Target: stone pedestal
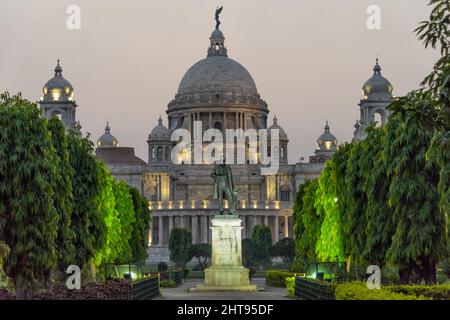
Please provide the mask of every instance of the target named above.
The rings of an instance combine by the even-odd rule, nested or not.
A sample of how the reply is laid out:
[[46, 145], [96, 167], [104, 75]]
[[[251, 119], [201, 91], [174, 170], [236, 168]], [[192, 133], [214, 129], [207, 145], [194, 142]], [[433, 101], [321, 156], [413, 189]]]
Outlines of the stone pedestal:
[[231, 215], [218, 215], [211, 221], [212, 239], [212, 250], [211, 267], [205, 270], [205, 281], [204, 285], [199, 285], [193, 290], [198, 291], [256, 291], [257, 287], [250, 284], [249, 277], [249, 270], [242, 266], [241, 227], [242, 220], [237, 216]]

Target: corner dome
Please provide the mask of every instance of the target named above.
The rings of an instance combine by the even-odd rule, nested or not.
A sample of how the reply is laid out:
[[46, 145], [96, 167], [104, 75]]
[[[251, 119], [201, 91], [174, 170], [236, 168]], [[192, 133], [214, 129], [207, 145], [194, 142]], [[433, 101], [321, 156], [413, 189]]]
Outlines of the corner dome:
[[374, 73], [372, 77], [368, 80], [366, 82], [363, 87], [363, 94], [364, 100], [383, 101], [392, 100], [392, 95], [393, 87], [391, 83], [385, 78], [381, 74], [381, 68], [378, 63], [378, 59], [376, 59], [376, 63], [373, 69]]
[[149, 136], [149, 140], [162, 140], [169, 139], [170, 141], [170, 132], [162, 123], [162, 119], [160, 116], [158, 120], [158, 125], [155, 127], [154, 127]]
[[317, 147], [316, 154], [317, 152], [326, 151], [324, 152], [331, 151], [336, 151], [337, 149], [337, 144], [338, 142], [335, 136], [330, 132], [330, 128], [327, 120], [326, 123], [324, 130], [324, 134], [320, 135], [317, 141]]
[[280, 130], [279, 131], [279, 137], [282, 139], [287, 139], [287, 135], [284, 130], [279, 124], [278, 126], [277, 118], [275, 115], [273, 119], [273, 123], [268, 129], [268, 135], [270, 138], [271, 134], [271, 130], [276, 129]]
[[43, 88], [43, 95], [44, 93], [43, 101], [71, 101], [73, 98], [73, 91], [74, 91], [73, 87], [69, 81], [65, 79], [62, 75], [62, 69], [60, 65], [60, 60], [58, 60], [55, 69], [55, 76], [47, 82]]
[[112, 148], [118, 147], [118, 141], [110, 132], [110, 127], [108, 122], [107, 121], [107, 125], [105, 128], [105, 134], [104, 134], [97, 140], [97, 144], [98, 148], [109, 148], [114, 147]]

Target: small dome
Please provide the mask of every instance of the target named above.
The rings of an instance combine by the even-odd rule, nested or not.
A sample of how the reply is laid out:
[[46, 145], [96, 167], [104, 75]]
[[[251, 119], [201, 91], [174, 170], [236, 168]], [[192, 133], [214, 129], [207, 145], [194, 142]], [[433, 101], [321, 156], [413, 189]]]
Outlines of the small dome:
[[278, 125], [277, 121], [277, 117], [275, 115], [273, 119], [273, 123], [268, 129], [268, 136], [271, 136], [271, 130], [276, 129], [280, 130], [279, 131], [279, 137], [282, 139], [287, 139], [287, 135], [282, 127]]
[[337, 144], [338, 142], [335, 136], [330, 132], [330, 128], [328, 122], [329, 121], [326, 121], [326, 125], [324, 129], [325, 129], [323, 134], [318, 138], [317, 143], [317, 147], [316, 154], [318, 150], [319, 151], [326, 151], [324, 152], [331, 151], [336, 151], [337, 149]]
[[47, 82], [43, 88], [44, 97], [43, 98], [44, 101], [68, 101], [72, 100], [73, 96], [73, 87], [70, 82], [65, 79], [62, 75], [62, 70], [59, 59], [55, 68], [55, 76]]
[[219, 29], [215, 29], [212, 33], [210, 38], [211, 40], [214, 39], [221, 39], [221, 40], [225, 39], [223, 34], [221, 30]]
[[152, 140], [170, 139], [170, 132], [162, 123], [162, 119], [160, 116], [158, 120], [158, 125], [155, 127], [153, 129], [150, 134], [149, 139]]
[[363, 95], [365, 100], [381, 101], [392, 100], [392, 95], [393, 87], [389, 81], [381, 75], [381, 68], [379, 64], [378, 63], [378, 58], [373, 69], [374, 75], [368, 80], [367, 80], [363, 87]]
[[105, 134], [100, 137], [97, 141], [97, 144], [98, 148], [105, 148], [118, 147], [118, 140], [110, 133], [110, 129], [109, 124], [107, 121], [107, 125], [105, 128]]

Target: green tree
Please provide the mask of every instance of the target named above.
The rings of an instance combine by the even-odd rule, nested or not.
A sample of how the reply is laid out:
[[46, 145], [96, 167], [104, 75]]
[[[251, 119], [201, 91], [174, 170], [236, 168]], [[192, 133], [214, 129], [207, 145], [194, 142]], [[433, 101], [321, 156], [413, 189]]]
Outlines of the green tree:
[[147, 258], [148, 237], [148, 233], [150, 226], [151, 218], [147, 200], [143, 197], [142, 197], [137, 189], [129, 186], [129, 191], [132, 197], [135, 215], [135, 221], [133, 227], [132, 235], [130, 240], [130, 244], [132, 252], [132, 256], [134, 261], [145, 261]]
[[387, 251], [391, 245], [394, 228], [392, 208], [389, 207], [388, 202], [390, 180], [387, 176], [387, 163], [382, 156], [386, 127], [376, 128], [372, 126], [366, 130], [367, 136], [362, 147], [362, 151], [364, 162], [361, 167], [362, 172], [371, 173], [367, 174], [363, 186], [364, 192], [367, 197], [367, 201], [365, 214], [366, 218], [365, 229], [366, 238], [365, 247], [363, 255], [365, 261], [382, 267], [387, 264], [386, 257]]
[[207, 244], [193, 244], [191, 247], [191, 254], [192, 258], [196, 258], [201, 269], [202, 270], [206, 269], [208, 266], [208, 261], [211, 257], [212, 250], [211, 245]]
[[268, 263], [270, 263], [270, 250], [272, 246], [272, 233], [270, 227], [265, 225], [257, 225], [253, 228], [251, 238], [254, 243], [259, 247], [261, 248], [264, 259], [260, 262], [263, 264]]
[[260, 245], [251, 239], [243, 239], [242, 242], [242, 254], [243, 266], [250, 269], [256, 269], [259, 264], [266, 259], [267, 259], [267, 257]]
[[74, 175], [74, 171], [70, 164], [67, 137], [63, 123], [55, 117], [48, 121], [48, 128], [51, 132], [53, 145], [56, 151], [58, 158], [58, 163], [56, 167], [54, 193], [54, 205], [59, 215], [58, 232], [56, 240], [56, 246], [58, 257], [58, 270], [65, 271], [68, 266], [76, 263], [76, 255], [74, 243], [75, 234], [71, 228], [71, 224], [74, 204], [72, 190], [72, 182]]
[[315, 206], [319, 215], [323, 221], [321, 225], [319, 238], [316, 244], [316, 253], [319, 260], [324, 261], [342, 261], [345, 257], [343, 243], [343, 237], [341, 217], [337, 204], [338, 198], [337, 198], [335, 178], [335, 164], [331, 161], [327, 161], [324, 169], [319, 179], [319, 184], [316, 193]]
[[278, 257], [282, 258], [283, 262], [287, 264], [288, 264], [292, 263], [295, 257], [295, 243], [294, 239], [290, 238], [282, 238], [284, 239], [280, 239], [274, 246], [273, 245], [270, 251], [272, 257]]
[[132, 237], [133, 230], [133, 226], [136, 222], [133, 201], [129, 191], [128, 185], [124, 182], [114, 180], [113, 189], [115, 200], [115, 208], [118, 214], [118, 220], [120, 233], [118, 241], [114, 244], [118, 249], [118, 256], [115, 257], [115, 262], [120, 263], [131, 262], [132, 258], [132, 252], [130, 244], [130, 241]]
[[436, 263], [446, 249], [446, 238], [445, 233], [446, 213], [439, 211], [439, 199], [437, 186], [439, 180], [438, 169], [435, 163], [426, 161], [426, 153], [430, 145], [433, 133], [424, 129], [422, 125], [413, 119], [406, 119], [402, 114], [395, 114], [390, 117], [387, 127], [387, 132], [383, 155], [389, 164], [387, 173], [391, 180], [388, 202], [394, 213], [395, 231], [392, 240], [392, 244], [388, 252], [389, 259], [400, 267], [400, 278], [402, 283], [415, 282], [423, 279], [426, 283], [436, 283]]
[[170, 260], [176, 264], [179, 268], [185, 269], [186, 264], [192, 259], [191, 255], [192, 237], [191, 232], [183, 228], [173, 228], [170, 233], [169, 242]]
[[294, 228], [294, 232], [296, 255], [296, 260], [305, 264], [317, 260], [316, 253], [316, 244], [320, 234], [320, 229], [323, 221], [323, 217], [317, 213], [315, 206], [315, 197], [318, 186], [318, 180], [310, 180], [300, 186], [296, 194], [293, 212]]
[[72, 222], [71, 227], [75, 235], [75, 242], [77, 263], [76, 264], [83, 268], [96, 256], [97, 252], [103, 248], [106, 240], [105, 235], [106, 226], [103, 214], [99, 209], [99, 205], [98, 201], [101, 196], [101, 189], [99, 183], [99, 178], [102, 173], [98, 161], [94, 155], [93, 143], [89, 140], [89, 136], [84, 138], [79, 136], [75, 131], [71, 130], [68, 134], [68, 146], [70, 163], [75, 173], [72, 182], [74, 202], [76, 204], [73, 209]]
[[97, 199], [97, 211], [102, 215], [104, 241], [102, 247], [95, 251], [93, 258], [95, 265], [99, 266], [106, 263], [113, 263], [121, 255], [122, 249], [122, 242], [127, 240], [121, 238], [121, 222], [119, 217], [119, 213], [116, 207], [116, 197], [113, 189], [115, 184], [114, 178], [110, 176], [109, 171], [100, 161], [97, 165], [98, 167], [98, 185], [99, 195]]
[[41, 118], [41, 112], [35, 104], [23, 99], [20, 95], [12, 96], [5, 93], [0, 95], [0, 228], [1, 232], [0, 239], [8, 245], [10, 251], [4, 262], [4, 271], [14, 282], [16, 289], [16, 294], [19, 299], [26, 299], [31, 298], [36, 283], [43, 280], [46, 274], [57, 262], [56, 242], [59, 218], [53, 202], [55, 181], [54, 180], [58, 163], [58, 158], [51, 139], [51, 135], [47, 128], [47, 121]]

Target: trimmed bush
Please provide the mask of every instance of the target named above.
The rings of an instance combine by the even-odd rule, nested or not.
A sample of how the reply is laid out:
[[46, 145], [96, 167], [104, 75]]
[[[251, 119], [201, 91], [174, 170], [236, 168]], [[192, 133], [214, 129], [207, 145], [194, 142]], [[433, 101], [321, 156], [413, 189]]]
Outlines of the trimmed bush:
[[267, 270], [265, 273], [266, 286], [279, 287], [286, 287], [286, 284], [285, 279], [289, 277], [294, 277], [299, 274], [294, 273], [286, 271], [276, 270]]
[[160, 287], [171, 288], [176, 288], [177, 286], [178, 285], [174, 282], [176, 281], [170, 280], [161, 280], [160, 283]]
[[431, 300], [431, 298], [428, 298], [421, 295], [419, 296], [412, 294], [406, 294], [390, 291], [387, 286], [380, 289], [368, 289], [365, 282], [350, 282], [348, 283], [338, 284], [335, 289], [335, 296], [336, 300]]
[[285, 280], [285, 285], [287, 289], [288, 292], [288, 296], [293, 297], [295, 296], [295, 289], [296, 277], [287, 277]]
[[439, 285], [434, 285], [430, 286], [422, 285], [413, 285], [395, 286], [391, 286], [385, 288], [392, 292], [408, 295], [422, 296], [436, 300], [450, 300], [450, 285], [446, 284]]

